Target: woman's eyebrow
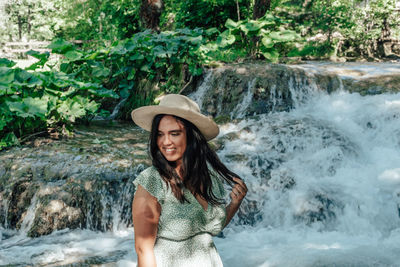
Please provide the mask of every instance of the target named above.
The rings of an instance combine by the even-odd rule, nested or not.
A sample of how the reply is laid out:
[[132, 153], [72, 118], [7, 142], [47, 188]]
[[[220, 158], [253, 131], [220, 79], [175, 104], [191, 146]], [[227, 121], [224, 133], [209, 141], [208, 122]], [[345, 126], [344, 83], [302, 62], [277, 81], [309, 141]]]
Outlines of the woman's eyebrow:
[[[169, 133], [179, 133], [184, 131], [180, 129], [175, 129], [177, 130], [171, 130], [167, 132]], [[162, 131], [157, 131], [160, 133], [162, 133]]]
[[179, 133], [183, 131], [180, 129], [175, 129], [177, 130], [172, 130], [168, 132], [170, 133]]

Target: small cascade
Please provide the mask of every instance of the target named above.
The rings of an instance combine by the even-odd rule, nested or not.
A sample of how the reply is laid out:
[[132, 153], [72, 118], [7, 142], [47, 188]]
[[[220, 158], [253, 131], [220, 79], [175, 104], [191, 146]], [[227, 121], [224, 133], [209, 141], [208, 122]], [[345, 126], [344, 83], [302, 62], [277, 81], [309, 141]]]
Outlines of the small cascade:
[[125, 102], [126, 102], [128, 98], [122, 98], [114, 108], [111, 114], [107, 117], [106, 118], [99, 116], [94, 117], [94, 119], [92, 119], [96, 121], [109, 120], [114, 120], [117, 116], [120, 110], [123, 106]]
[[20, 231], [20, 232], [25, 233], [27, 233], [30, 229], [33, 223], [35, 218], [35, 214], [38, 207], [39, 206], [37, 194], [35, 194], [31, 200], [31, 202], [28, 208], [21, 224]]
[[235, 108], [230, 114], [231, 119], [234, 118], [244, 118], [246, 114], [246, 111], [250, 105], [252, 101], [254, 93], [254, 86], [256, 81], [255, 77], [252, 81], [248, 82], [248, 85], [247, 92], [243, 98], [240, 104], [235, 107]]
[[316, 82], [314, 75], [310, 74], [304, 75], [305, 73], [294, 72], [289, 78], [288, 87], [290, 92], [291, 102], [293, 103], [293, 107], [296, 108], [305, 103], [311, 97], [318, 92], [319, 88]]
[[190, 98], [193, 99], [199, 106], [201, 110], [202, 108], [204, 96], [211, 86], [210, 84], [210, 80], [213, 74], [213, 71], [209, 70], [206, 70], [204, 76], [204, 78], [202, 82], [199, 86], [196, 91], [189, 95]]

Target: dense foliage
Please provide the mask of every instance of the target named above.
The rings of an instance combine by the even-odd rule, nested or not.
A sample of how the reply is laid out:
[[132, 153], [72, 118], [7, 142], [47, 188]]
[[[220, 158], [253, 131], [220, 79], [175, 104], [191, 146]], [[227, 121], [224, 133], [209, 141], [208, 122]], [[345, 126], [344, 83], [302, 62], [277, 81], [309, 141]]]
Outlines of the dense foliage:
[[[162, 92], [178, 92], [181, 87], [183, 67], [187, 67], [192, 76], [201, 74], [202, 53], [199, 48], [203, 41], [202, 30], [184, 30], [171, 32], [164, 32], [157, 34], [147, 31], [136, 34], [133, 38], [126, 39], [116, 42], [109, 47], [101, 47], [91, 50], [81, 50], [71, 43], [60, 39], [56, 40], [49, 46], [54, 54], [63, 56], [58, 66], [51, 65], [48, 52], [42, 54], [30, 50], [28, 54], [38, 59], [38, 62], [24, 69], [14, 67], [15, 63], [6, 59], [0, 60], [0, 148], [16, 144], [34, 134], [45, 131], [68, 134], [72, 127], [73, 123], [89, 121], [96, 115], [109, 116], [111, 99], [127, 99], [129, 109], [151, 103], [155, 97]], [[148, 82], [157, 80], [159, 91], [147, 86]]]

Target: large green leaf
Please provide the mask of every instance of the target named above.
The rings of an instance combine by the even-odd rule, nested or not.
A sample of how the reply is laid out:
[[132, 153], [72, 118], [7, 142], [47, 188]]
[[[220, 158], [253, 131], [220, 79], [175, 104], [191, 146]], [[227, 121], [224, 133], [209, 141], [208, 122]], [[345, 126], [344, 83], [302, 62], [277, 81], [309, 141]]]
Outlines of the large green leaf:
[[30, 50], [25, 53], [30, 56], [31, 56], [40, 60], [47, 60], [49, 58], [50, 54], [49, 52], [40, 53], [40, 52], [32, 50]]
[[235, 22], [231, 19], [227, 19], [226, 24], [225, 22], [225, 27], [229, 29], [233, 29], [237, 28], [239, 24], [236, 22]]
[[270, 49], [266, 51], [261, 52], [263, 53], [262, 54], [265, 58], [266, 59], [271, 62], [276, 62], [278, 60], [279, 56], [279, 54], [277, 50], [275, 49]]
[[194, 45], [198, 45], [202, 43], [203, 41], [203, 37], [201, 36], [198, 36], [194, 37], [189, 37], [188, 36], [187, 41]]
[[8, 107], [10, 111], [17, 113], [17, 115], [23, 118], [32, 117], [34, 117], [35, 116], [29, 113], [28, 112], [28, 107], [21, 101], [16, 102], [12, 101], [6, 101], [5, 103]]
[[270, 36], [271, 39], [277, 42], [283, 42], [294, 41], [297, 37], [298, 39], [298, 35], [296, 32], [289, 30], [285, 30], [283, 31], [271, 32], [269, 36]]
[[14, 69], [11, 69], [7, 67], [0, 67], [0, 83], [4, 84], [8, 84], [14, 81], [15, 74], [14, 73]]
[[135, 60], [140, 60], [144, 59], [144, 55], [141, 53], [136, 53], [128, 58], [130, 59], [128, 60], [137, 61]]
[[60, 38], [54, 41], [49, 45], [46, 47], [52, 49], [52, 51], [53, 53], [64, 54], [69, 51], [74, 49], [74, 45], [71, 43]]
[[217, 40], [217, 44], [221, 47], [225, 47], [233, 44], [234, 43], [236, 39], [234, 35], [229, 32], [231, 31], [227, 30], [222, 33], [222, 34], [218, 36]]
[[67, 58], [70, 61], [75, 61], [80, 60], [83, 56], [82, 52], [75, 50], [71, 50], [65, 53], [66, 60]]
[[22, 69], [16, 69], [15, 72], [15, 79], [13, 84], [19, 86], [26, 86], [30, 88], [35, 88], [33, 87], [41, 86], [43, 83], [43, 81], [36, 76], [35, 73], [32, 73]]
[[33, 118], [38, 117], [44, 119], [47, 111], [47, 99], [45, 98], [37, 98], [27, 97], [23, 99], [21, 100], [23, 101], [7, 101], [5, 102], [8, 107], [10, 111], [14, 112], [20, 117], [24, 118], [31, 117]]
[[272, 39], [268, 36], [264, 36], [261, 41], [265, 48], [272, 48], [274, 45], [274, 43]]
[[75, 122], [76, 118], [82, 117], [82, 116], [86, 115], [86, 112], [83, 106], [74, 100], [70, 98], [69, 98], [62, 102], [61, 103], [57, 109], [58, 113], [65, 119], [71, 122]]
[[115, 98], [119, 98], [118, 94], [111, 90], [103, 88], [99, 88], [101, 89], [89, 89], [88, 91], [94, 95], [100, 97]]
[[0, 58], [0, 67], [8, 67], [10, 68], [16, 65], [16, 63], [15, 62], [5, 58]]
[[101, 87], [101, 85], [97, 83], [92, 83], [88, 82], [84, 83], [86, 82], [75, 81], [75, 83], [78, 87], [79, 85], [79, 89], [84, 89], [82, 90], [91, 89], [97, 89]]
[[93, 101], [88, 98], [80, 96], [77, 96], [73, 97], [73, 100], [78, 103], [86, 110], [91, 113], [95, 113], [100, 105], [100, 104]]
[[257, 21], [250, 21], [244, 24], [240, 25], [240, 29], [246, 34], [249, 34], [250, 32], [254, 34], [254, 32], [258, 32], [261, 28], [261, 23]]
[[102, 66], [97, 66], [99, 67], [94, 67], [92, 70], [92, 75], [95, 77], [108, 77], [110, 73], [110, 69], [107, 68]]
[[36, 98], [28, 97], [23, 99], [23, 103], [25, 104], [28, 109], [28, 113], [34, 116], [40, 117], [40, 118], [44, 119], [47, 111], [48, 106], [47, 99], [45, 98]]

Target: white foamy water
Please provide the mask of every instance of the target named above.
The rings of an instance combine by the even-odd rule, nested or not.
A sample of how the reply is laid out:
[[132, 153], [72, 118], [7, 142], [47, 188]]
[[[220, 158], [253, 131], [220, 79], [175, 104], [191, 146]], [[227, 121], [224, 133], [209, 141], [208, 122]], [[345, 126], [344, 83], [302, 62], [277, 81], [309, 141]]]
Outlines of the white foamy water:
[[[237, 217], [224, 231], [224, 238], [215, 238], [215, 243], [226, 267], [283, 266], [399, 266], [400, 260], [400, 94], [388, 94], [362, 97], [357, 94], [341, 92], [330, 95], [320, 94], [312, 96], [304, 103], [292, 111], [265, 115], [222, 126], [219, 138], [229, 139], [218, 153], [223, 161], [233, 170], [243, 177], [250, 189], [242, 208], [250, 211], [244, 226]], [[32, 239], [21, 234], [0, 228], [0, 264], [35, 265], [51, 266], [71, 263], [106, 264], [112, 262], [111, 266], [136, 266], [132, 228], [125, 229], [121, 226], [110, 232], [102, 233], [85, 230], [62, 230], [50, 235]]]

